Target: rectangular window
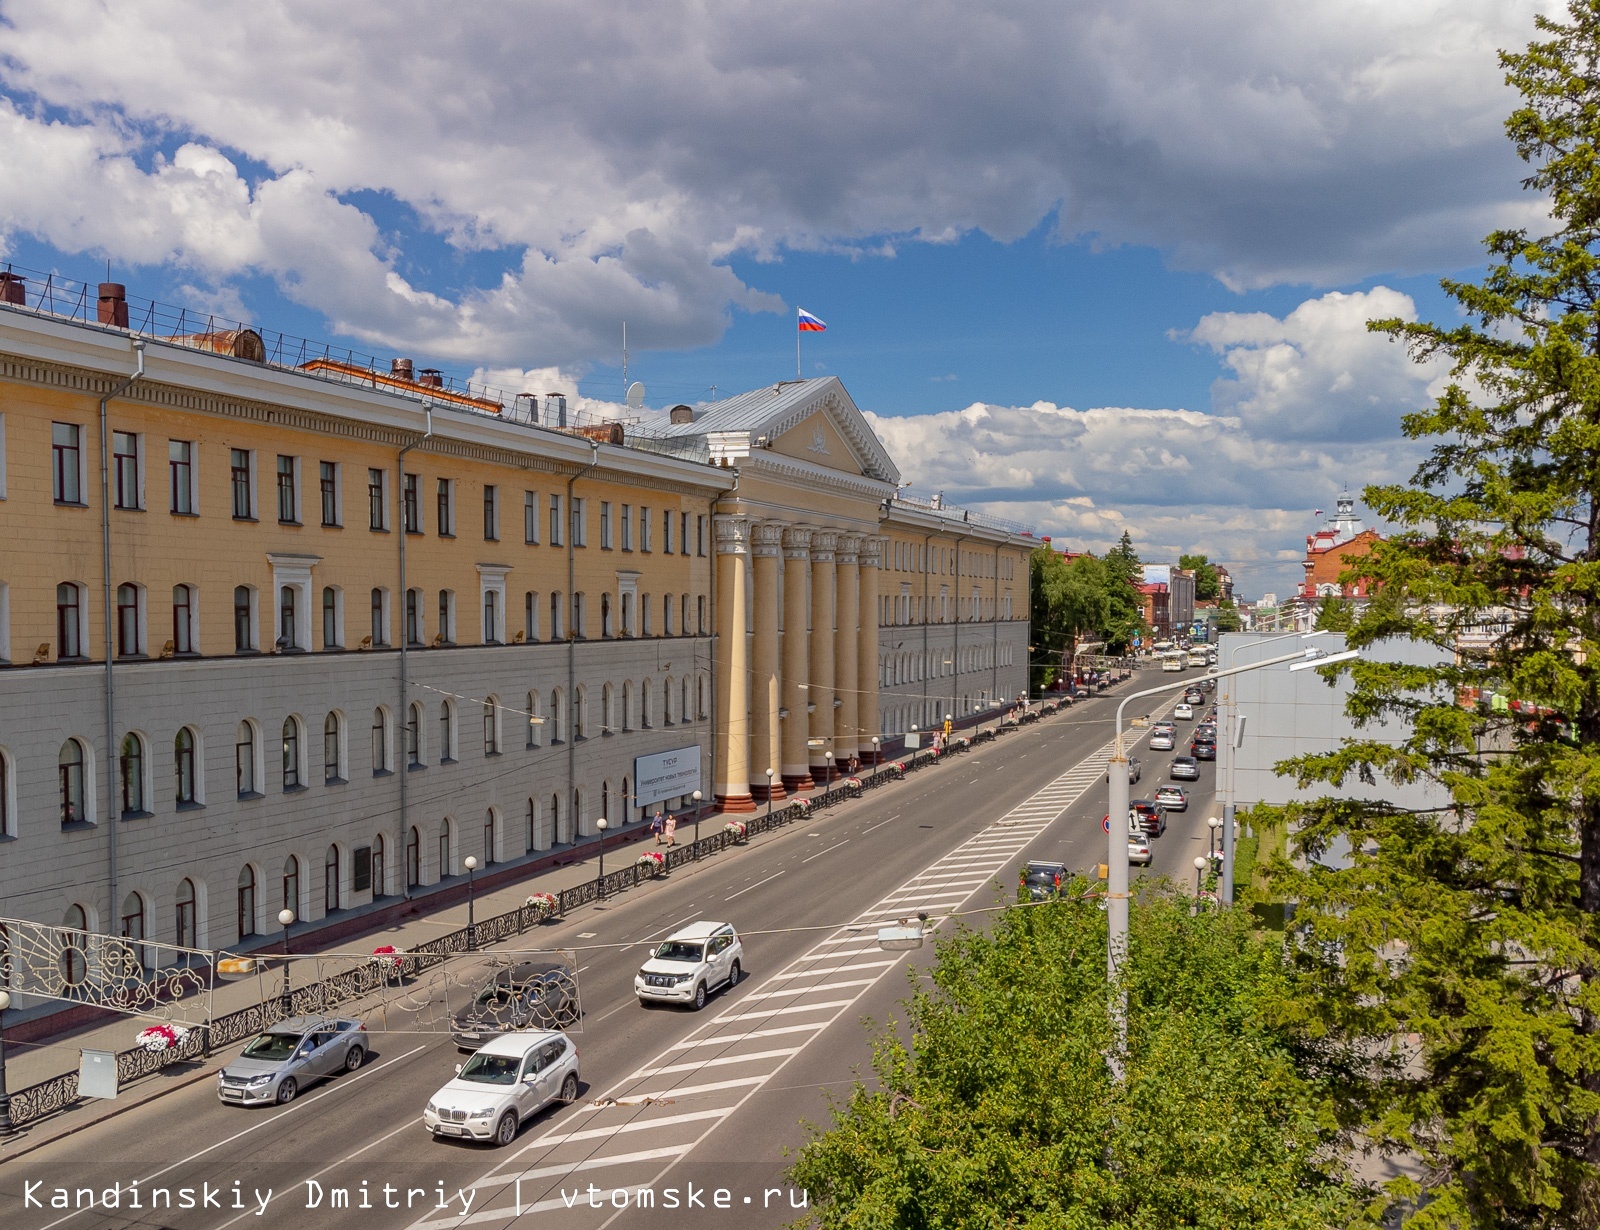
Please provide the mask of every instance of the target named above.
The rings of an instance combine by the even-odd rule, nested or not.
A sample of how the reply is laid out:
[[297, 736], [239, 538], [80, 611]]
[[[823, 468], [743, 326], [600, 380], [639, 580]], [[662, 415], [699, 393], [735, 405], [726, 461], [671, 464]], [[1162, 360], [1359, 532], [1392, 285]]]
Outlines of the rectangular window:
[[702, 557], [706, 556], [706, 517], [702, 515], [696, 517], [696, 555]]
[[325, 527], [336, 527], [341, 524], [339, 504], [338, 468], [337, 463], [322, 460], [319, 464], [319, 476], [321, 511], [321, 524]]
[[640, 550], [645, 553], [652, 552], [652, 538], [653, 526], [651, 518], [651, 509], [642, 505], [639, 512], [639, 524]]
[[524, 510], [525, 544], [536, 545], [538, 542], [538, 532], [539, 514], [537, 494], [532, 491], [525, 491]]
[[386, 486], [386, 471], [376, 468], [368, 468], [369, 480], [368, 484], [369, 504], [369, 528], [374, 531], [387, 531]]
[[371, 622], [370, 639], [373, 647], [386, 645], [387, 614], [385, 590], [374, 587], [371, 591]]
[[697, 626], [698, 634], [704, 636], [707, 632], [707, 622], [706, 618], [707, 608], [707, 601], [705, 595], [699, 595], [697, 599]]
[[83, 504], [81, 473], [81, 427], [76, 424], [53, 423], [53, 495], [56, 503]]
[[575, 547], [586, 547], [586, 499], [574, 497], [571, 502], [571, 524], [572, 542]]
[[254, 592], [246, 586], [238, 586], [234, 592], [234, 619], [236, 652], [250, 652], [256, 647], [253, 632], [253, 608]]
[[674, 520], [673, 513], [669, 510], [663, 510], [663, 551], [670, 555], [673, 551], [673, 532]]
[[403, 522], [405, 532], [414, 534], [421, 533], [419, 475], [405, 474], [403, 478]]
[[686, 556], [691, 554], [691, 546], [689, 530], [689, 513], [682, 513], [680, 521], [680, 553]]
[[250, 450], [232, 449], [230, 453], [230, 464], [232, 503], [232, 515], [235, 520], [253, 520], [252, 457]]
[[625, 503], [621, 505], [620, 518], [620, 550], [632, 552], [633, 548], [633, 535], [632, 506]]
[[439, 596], [438, 640], [442, 643], [454, 644], [454, 596], [451, 591], [441, 590]]
[[352, 849], [352, 892], [363, 892], [373, 888], [373, 852], [371, 846], [363, 846]]
[[338, 603], [338, 592], [330, 587], [324, 587], [322, 594], [322, 632], [323, 646], [325, 650], [338, 648], [341, 642]]
[[194, 467], [193, 442], [184, 440], [169, 440], [170, 511], [175, 514], [193, 515], [196, 510], [194, 479]]
[[602, 549], [609, 550], [613, 548], [612, 506], [610, 501], [600, 501], [600, 544]]
[[180, 584], [173, 589], [173, 637], [174, 653], [181, 655], [195, 653], [194, 631], [194, 593], [190, 586]]
[[139, 438], [135, 433], [121, 432], [112, 432], [113, 471], [113, 496], [115, 509], [136, 510], [142, 507], [139, 478]]
[[419, 589], [408, 589], [405, 595], [404, 632], [406, 644], [417, 647], [423, 643], [422, 615], [421, 610], [423, 594]]
[[549, 541], [552, 546], [558, 546], [563, 545], [562, 529], [563, 521], [561, 504], [562, 496], [553, 493], [550, 497], [549, 510]]
[[485, 485], [484, 492], [484, 541], [498, 541], [498, 515], [497, 488], [492, 485]]
[[530, 591], [525, 593], [525, 641], [534, 642], [538, 640], [538, 601], [536, 593]]
[[436, 522], [438, 535], [442, 537], [453, 537], [453, 485], [452, 480], [442, 478], [437, 481], [436, 508]]
[[278, 455], [277, 463], [278, 521], [284, 524], [300, 524], [296, 474], [297, 468], [297, 460], [294, 456]]

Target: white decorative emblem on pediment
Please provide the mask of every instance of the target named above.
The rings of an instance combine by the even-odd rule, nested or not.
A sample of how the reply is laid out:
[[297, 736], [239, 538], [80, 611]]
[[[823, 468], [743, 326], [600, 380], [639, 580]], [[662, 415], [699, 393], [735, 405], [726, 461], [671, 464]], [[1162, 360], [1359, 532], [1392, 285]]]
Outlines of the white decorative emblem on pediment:
[[830, 454], [823, 427], [819, 424], [814, 428], [811, 442], [807, 451], [826, 456]]

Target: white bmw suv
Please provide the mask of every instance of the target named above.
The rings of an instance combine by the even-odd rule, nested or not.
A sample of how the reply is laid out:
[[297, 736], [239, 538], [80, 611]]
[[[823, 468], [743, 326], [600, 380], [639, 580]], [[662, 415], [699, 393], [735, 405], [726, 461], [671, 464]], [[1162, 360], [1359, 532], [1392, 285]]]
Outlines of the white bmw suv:
[[742, 976], [742, 944], [731, 923], [695, 922], [674, 933], [661, 942], [635, 977], [635, 991], [641, 1003], [646, 1005], [656, 1002], [690, 1004], [696, 1009], [703, 1007], [710, 990], [721, 985], [734, 987]]
[[433, 1136], [489, 1141], [501, 1147], [511, 1144], [523, 1122], [551, 1103], [572, 1103], [579, 1089], [579, 1061], [576, 1045], [559, 1030], [507, 1033], [483, 1045], [429, 1101], [424, 1108], [423, 1123]]

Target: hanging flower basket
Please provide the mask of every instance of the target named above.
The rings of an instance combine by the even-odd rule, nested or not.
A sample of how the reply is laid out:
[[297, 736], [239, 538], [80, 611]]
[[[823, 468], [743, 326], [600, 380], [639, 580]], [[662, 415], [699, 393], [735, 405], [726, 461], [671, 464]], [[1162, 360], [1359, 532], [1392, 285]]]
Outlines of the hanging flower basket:
[[902, 778], [906, 775], [907, 769], [907, 763], [902, 761], [892, 762], [890, 768], [890, 772], [896, 776]]
[[524, 903], [525, 908], [533, 911], [536, 921], [541, 921], [551, 916], [556, 912], [557, 898], [552, 894], [544, 892], [537, 892], [527, 897]]
[[664, 854], [656, 851], [648, 851], [641, 854], [635, 864], [644, 869], [652, 876], [662, 875], [666, 868], [666, 862]]
[[728, 834], [735, 843], [741, 843], [745, 841], [748, 833], [747, 827], [742, 821], [728, 821], [724, 826], [724, 832]]
[[810, 800], [803, 798], [798, 798], [793, 801], [793, 806], [803, 813], [809, 811], [811, 806]]
[[861, 778], [852, 776], [845, 779], [843, 784], [845, 789], [854, 792], [859, 793], [864, 785]]
[[141, 1030], [136, 1037], [136, 1044], [149, 1051], [158, 1053], [178, 1048], [183, 1044], [191, 1031], [187, 1028], [174, 1026], [165, 1022]]
[[405, 952], [393, 945], [383, 945], [373, 949], [373, 960], [378, 963], [386, 973], [398, 973], [402, 971]]
[[963, 737], [957, 740], [958, 746], [963, 750], [969, 749], [972, 745], [972, 739], [969, 737]]

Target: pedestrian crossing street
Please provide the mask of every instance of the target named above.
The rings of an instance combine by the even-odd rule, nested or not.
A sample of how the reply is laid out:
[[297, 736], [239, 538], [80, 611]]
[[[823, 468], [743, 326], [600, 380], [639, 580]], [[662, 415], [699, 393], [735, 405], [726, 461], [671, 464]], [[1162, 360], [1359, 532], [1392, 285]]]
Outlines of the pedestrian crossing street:
[[[473, 1225], [508, 1226], [529, 1215], [575, 1227], [604, 1227], [648, 1191], [661, 1209], [671, 1169], [852, 1007], [906, 956], [878, 948], [876, 928], [925, 911], [932, 922], [954, 911], [986, 886], [1067, 808], [1103, 779], [1112, 744], [1108, 743], [775, 973], [759, 972], [733, 996], [719, 996], [706, 1011], [716, 1013], [687, 1038], [668, 1047], [599, 1096], [594, 1096], [548, 1129], [518, 1144], [473, 1186], [469, 1214], [420, 1219], [410, 1230], [444, 1230]], [[734, 1202], [762, 1199], [757, 1193], [734, 1193]]]

